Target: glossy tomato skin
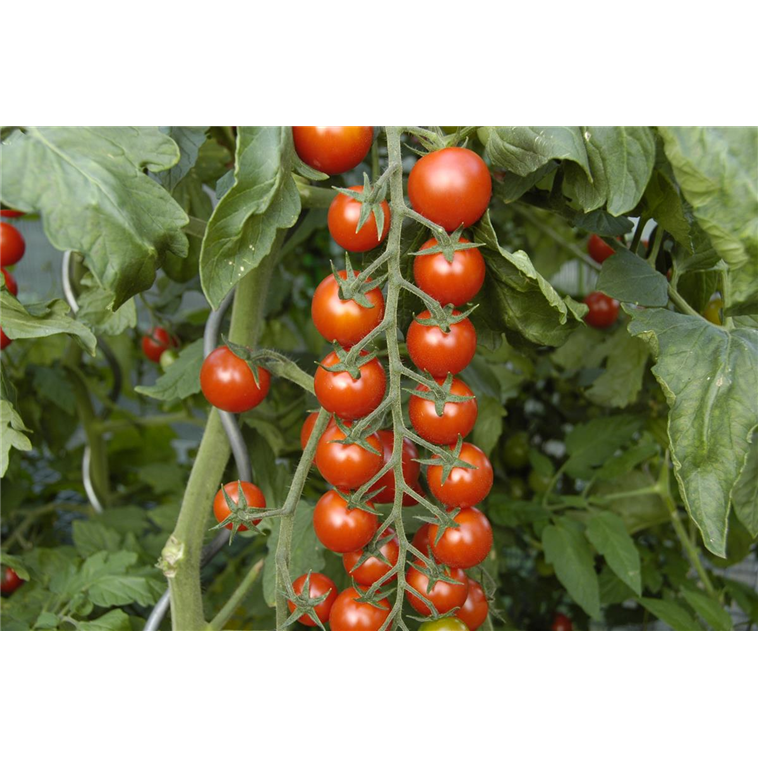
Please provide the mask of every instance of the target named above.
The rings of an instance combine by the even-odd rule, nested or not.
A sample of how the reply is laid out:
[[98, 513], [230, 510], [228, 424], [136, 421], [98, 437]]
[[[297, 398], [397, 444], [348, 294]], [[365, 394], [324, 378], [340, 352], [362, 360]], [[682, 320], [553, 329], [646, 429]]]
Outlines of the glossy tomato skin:
[[0, 266], [9, 266], [18, 263], [22, 258], [25, 252], [25, 241], [21, 233], [16, 227], [4, 222], [0, 222]]
[[375, 535], [378, 525], [378, 516], [357, 508], [349, 510], [347, 501], [335, 490], [331, 490], [322, 495], [316, 505], [313, 515], [314, 530], [318, 539], [327, 549], [339, 553], [346, 553], [362, 549]]
[[5, 281], [5, 285], [8, 290], [12, 295], [16, 296], [18, 291], [18, 287], [15, 279], [11, 273], [4, 268], [0, 268]]
[[493, 541], [493, 534], [491, 526], [485, 515], [476, 508], [472, 507], [460, 511], [454, 518], [455, 522], [459, 524], [458, 528], [447, 528], [435, 545], [439, 528], [435, 525], [430, 525], [429, 538], [432, 552], [437, 561], [445, 565], [467, 569], [479, 564], [484, 560], [492, 547]]
[[200, 373], [201, 388], [206, 399], [214, 406], [222, 410], [233, 413], [242, 413], [255, 407], [265, 399], [270, 387], [270, 373], [261, 366], [257, 367], [260, 385], [256, 383], [252, 370], [246, 362], [232, 353], [228, 347], [223, 346], [216, 349], [205, 358]]
[[24, 582], [11, 567], [4, 567], [2, 574], [2, 579], [0, 582], [0, 593], [5, 596], [8, 596], [15, 592]]
[[424, 623], [419, 627], [418, 631], [441, 631], [445, 632], [454, 631], [466, 631], [470, 630], [463, 621], [460, 620], [456, 617], [448, 617], [432, 621], [428, 621]]
[[[379, 288], [369, 290], [365, 295], [374, 307], [370, 308], [363, 307], [353, 300], [342, 300], [338, 283], [333, 275], [329, 275], [318, 285], [313, 298], [311, 311], [314, 324], [321, 335], [330, 342], [336, 341], [345, 348], [351, 347], [365, 337], [381, 322], [384, 315], [384, 298]], [[346, 279], [346, 271], [337, 272], [342, 279]], [[356, 275], [361, 271], [355, 271]]]
[[[457, 607], [462, 607], [465, 603], [468, 591], [467, 578], [463, 570], [455, 568], [446, 569], [445, 574], [459, 583], [453, 584], [438, 580], [430, 592], [429, 587], [429, 578], [416, 567], [423, 564], [417, 560], [409, 569], [406, 576], [407, 584], [431, 601], [438, 613], [443, 614]], [[419, 613], [425, 616], [431, 615], [431, 611], [423, 601], [409, 591], [406, 591], [407, 597], [413, 608]]]
[[[321, 573], [311, 573], [309, 584], [309, 597], [313, 599], [326, 594], [324, 599], [314, 608], [316, 614], [323, 625], [328, 622], [331, 610], [338, 596], [338, 591], [335, 583], [327, 576]], [[304, 574], [297, 578], [293, 584], [293, 592], [299, 596], [303, 590], [308, 574]], [[307, 615], [302, 615], [297, 621], [308, 627], [316, 627], [316, 623]], [[288, 606], [291, 613], [295, 610], [295, 604], [288, 600]]]
[[[314, 379], [314, 390], [319, 403], [327, 410], [346, 420], [354, 420], [364, 417], [378, 407], [384, 396], [386, 385], [386, 374], [380, 362], [375, 358], [361, 366], [359, 379], [353, 379], [348, 371], [328, 371], [327, 367], [333, 366], [339, 362], [339, 357], [333, 352], [324, 358], [316, 372]], [[364, 351], [362, 355], [368, 354]]]
[[[459, 435], [464, 438], [473, 430], [478, 414], [478, 405], [472, 390], [461, 380], [454, 377], [450, 389], [450, 393], [457, 396], [472, 398], [465, 402], [445, 402], [442, 416], [437, 415], [434, 401], [425, 399], [415, 395], [410, 396], [408, 408], [411, 423], [420, 436], [428, 441], [439, 445], [456, 443]], [[418, 384], [417, 391], [429, 392], [426, 386]], [[437, 383], [441, 385], [445, 379], [437, 378]]]
[[366, 439], [370, 446], [376, 450], [377, 455], [356, 444], [342, 444], [338, 442], [346, 437], [336, 424], [329, 426], [320, 439], [316, 448], [315, 461], [317, 468], [326, 481], [336, 488], [347, 491], [356, 489], [373, 477], [382, 468], [382, 449], [380, 440], [376, 434], [369, 435]]
[[601, 264], [614, 253], [613, 248], [605, 242], [598, 235], [594, 234], [588, 239], [588, 251], [591, 258]]
[[[414, 319], [407, 332], [406, 341], [410, 358], [420, 370], [427, 370], [434, 378], [445, 378], [448, 373], [456, 374], [466, 368], [473, 358], [476, 351], [477, 341], [476, 331], [467, 317], [457, 323], [452, 324], [449, 331], [445, 333], [437, 326], [424, 325]], [[423, 320], [431, 318], [429, 311], [424, 311], [416, 317]], [[453, 314], [458, 316], [459, 312], [454, 310]]]
[[373, 128], [368, 126], [293, 126], [292, 130], [295, 148], [298, 155], [304, 163], [317, 170], [330, 175], [340, 174], [355, 168], [367, 155], [373, 143]]
[[[420, 474], [419, 452], [413, 441], [404, 437], [402, 453], [402, 469], [405, 482], [412, 488], [416, 487]], [[372, 501], [379, 503], [394, 503], [395, 489], [394, 471], [390, 470], [382, 476], [376, 484], [377, 488], [385, 487], [372, 496]], [[394, 444], [394, 432], [387, 430], [381, 430], [376, 433], [381, 441], [383, 452], [383, 465], [387, 464], [391, 458]]]
[[[316, 421], [318, 417], [319, 412], [310, 412], [302, 425], [300, 437], [301, 449], [305, 449], [315, 426]], [[327, 429], [335, 425], [333, 418], [328, 422]]]
[[163, 328], [158, 327], [153, 329], [142, 338], [142, 348], [143, 352], [148, 359], [155, 363], [159, 363], [162, 355], [165, 351], [171, 347], [175, 347], [178, 345], [177, 340], [173, 337]]
[[429, 154], [419, 159], [411, 170], [408, 181], [408, 196], [414, 210], [450, 232], [461, 226], [468, 227], [475, 223], [484, 213], [490, 201], [492, 190], [491, 178], [485, 162], [474, 152], [466, 148], [449, 147]]
[[572, 621], [565, 615], [561, 613], [557, 613], [554, 618], [551, 628], [552, 631], [572, 631], [574, 630]]
[[[339, 192], [333, 200], [329, 208], [327, 220], [329, 230], [336, 243], [341, 247], [350, 252], [361, 253], [374, 249], [386, 238], [390, 225], [390, 211], [388, 202], [384, 201], [380, 204], [384, 212], [384, 224], [381, 237], [378, 236], [377, 223], [372, 212], [361, 228], [357, 231], [361, 208], [361, 203]], [[352, 186], [352, 190], [362, 192], [363, 188], [359, 186]]]
[[717, 298], [710, 300], [704, 309], [702, 314], [704, 318], [715, 325], [721, 326], [722, 324], [721, 312], [724, 304], [722, 298]]
[[587, 324], [598, 329], [606, 329], [613, 325], [616, 321], [619, 311], [619, 305], [618, 301], [600, 292], [595, 291], [585, 297], [584, 302], [589, 308], [589, 312], [585, 315], [584, 319]]
[[10, 209], [0, 209], [0, 217], [17, 218], [21, 217], [26, 214], [24, 212]]
[[492, 466], [488, 458], [481, 449], [472, 444], [464, 442], [459, 453], [460, 459], [475, 466], [474, 468], [453, 467], [446, 481], [442, 484], [442, 466], [436, 465], [428, 466], [427, 480], [432, 494], [448, 508], [471, 508], [483, 501], [489, 493], [493, 485], [494, 475]]
[[4, 332], [0, 327], [0, 350], [3, 350], [13, 342]]
[[[357, 602], [360, 593], [351, 587], [341, 592], [332, 608], [330, 616], [330, 626], [332, 631], [378, 631], [390, 613], [391, 607], [387, 599], [382, 599], [379, 603], [383, 609], [378, 608], [366, 603]], [[367, 587], [360, 587], [365, 591]]]
[[[236, 481], [225, 484], [223, 488], [236, 505], [239, 501], [239, 488], [240, 484], [249, 508], [265, 509], [266, 505], [265, 497], [259, 487], [250, 482], [241, 482]], [[214, 514], [218, 523], [222, 522], [229, 516], [231, 511], [221, 490], [214, 496], [213, 507]], [[248, 531], [247, 527], [243, 525], [238, 527], [238, 531]], [[225, 528], [229, 530], [233, 529], [232, 523], [226, 523]], [[261, 520], [254, 520], [252, 524], [257, 525]]]
[[[393, 537], [388, 542], [380, 547], [380, 552], [391, 564], [386, 564], [373, 555], [360, 565], [355, 567], [363, 555], [363, 550], [361, 549], [343, 554], [343, 566], [352, 579], [358, 584], [370, 586], [376, 582], [382, 580], [397, 562], [399, 555], [399, 542], [393, 530], [387, 529], [384, 533], [382, 539], [390, 535]], [[384, 583], [395, 578], [394, 574], [391, 579], [387, 579]]]
[[[460, 306], [472, 300], [480, 290], [485, 278], [485, 261], [478, 248], [455, 250], [452, 263], [448, 263], [443, 253], [415, 256], [413, 269], [414, 279], [420, 288], [443, 305], [450, 304]], [[429, 249], [437, 244], [434, 238], [422, 245], [421, 250]], [[468, 243], [468, 239], [461, 237], [459, 242]]]
[[412, 540], [412, 544], [420, 553], [427, 555], [431, 555], [431, 548], [429, 542], [429, 535], [430, 523], [424, 523], [417, 531]]
[[487, 598], [480, 583], [468, 577], [468, 583], [469, 591], [465, 604], [455, 614], [456, 618], [460, 619], [467, 626], [468, 630], [475, 631], [484, 623], [487, 617], [489, 609]]

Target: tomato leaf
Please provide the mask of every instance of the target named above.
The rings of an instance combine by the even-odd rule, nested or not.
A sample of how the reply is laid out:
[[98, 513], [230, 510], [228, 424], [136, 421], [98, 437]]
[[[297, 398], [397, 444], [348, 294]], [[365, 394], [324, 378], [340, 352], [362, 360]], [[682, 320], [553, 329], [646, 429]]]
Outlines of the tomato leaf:
[[133, 298], [125, 302], [115, 313], [110, 305], [113, 298], [112, 293], [98, 285], [91, 276], [85, 276], [82, 282], [87, 288], [83, 290], [79, 296], [78, 301], [80, 308], [77, 314], [77, 318], [96, 332], [108, 335], [118, 335], [131, 328], [135, 328], [137, 324], [137, 313], [135, 303]]
[[166, 253], [186, 257], [187, 241], [181, 229], [190, 220], [165, 189], [144, 173], [144, 169], [162, 171], [175, 165], [181, 156], [173, 140], [153, 127], [103, 127], [99, 128], [29, 127], [24, 135], [5, 144], [2, 149], [2, 201], [12, 207], [41, 211], [46, 235], [58, 250], [77, 250], [86, 257], [88, 266], [100, 284], [114, 295], [113, 308], [117, 308], [132, 296], [150, 287], [161, 259]]
[[584, 535], [576, 528], [576, 524], [565, 518], [558, 518], [554, 525], [549, 525], [542, 531], [542, 541], [546, 560], [554, 566], [556, 575], [574, 601], [589, 615], [596, 619], [600, 617], [599, 588], [598, 577], [595, 572], [592, 552]]
[[702, 631], [703, 629], [697, 621], [679, 604], [672, 600], [667, 600], [648, 598], [643, 597], [636, 599], [639, 603], [660, 620], [667, 624], [675, 631]]
[[596, 286], [598, 290], [623, 302], [651, 307], [664, 306], [668, 303], [667, 278], [655, 270], [645, 261], [628, 250], [618, 250], [604, 262]]
[[753, 432], [758, 426], [758, 394], [755, 390], [755, 378], [758, 374], [758, 331], [748, 328], [722, 329], [701, 318], [659, 309], [638, 310], [624, 308], [633, 319], [629, 326], [630, 333], [644, 339], [651, 346], [656, 362], [653, 372], [665, 394], [670, 408], [668, 430], [674, 470], [683, 500], [691, 516], [702, 532], [705, 545], [715, 554], [725, 557], [727, 523], [732, 493], [746, 462], [748, 448]]
[[170, 137], [176, 144], [180, 152], [180, 157], [178, 162], [170, 168], [155, 174], [155, 178], [168, 192], [173, 194], [174, 190], [180, 182], [189, 172], [196, 163], [200, 149], [206, 140], [206, 134], [208, 127], [193, 127], [172, 126], [168, 127], [159, 127], [160, 132]]
[[32, 445], [28, 437], [23, 432], [30, 432], [25, 426], [21, 417], [16, 411], [11, 403], [5, 399], [0, 399], [0, 406], [0, 448], [0, 477], [5, 475], [9, 462], [10, 449], [14, 448], [20, 451], [31, 451]]
[[743, 524], [754, 539], [758, 536], [758, 438], [754, 435], [748, 450], [747, 461], [732, 493], [734, 509], [739, 521]]
[[603, 557], [614, 573], [638, 595], [642, 593], [640, 556], [633, 541], [627, 531], [623, 520], [618, 515], [608, 512], [594, 514], [589, 520], [586, 533], [588, 539]]
[[733, 630], [733, 622], [731, 617], [727, 611], [715, 600], [700, 591], [682, 588], [681, 593], [683, 597], [693, 610], [711, 626], [714, 630], [721, 631], [728, 631]]
[[208, 223], [200, 257], [200, 273], [203, 290], [212, 307], [217, 308], [224, 297], [241, 278], [258, 266], [270, 251], [279, 229], [291, 228], [297, 220], [301, 207], [298, 191], [290, 172], [291, 148], [290, 130], [284, 127], [240, 127], [238, 131], [236, 161], [234, 171], [234, 184], [217, 205]]
[[566, 471], [572, 476], [589, 478], [592, 474], [592, 469], [600, 466], [616, 452], [620, 447], [628, 442], [641, 425], [641, 418], [629, 415], [617, 415], [597, 418], [586, 423], [575, 426], [566, 437], [565, 441], [568, 458], [565, 465]]
[[76, 625], [78, 631], [127, 631], [131, 630], [129, 616], [123, 611], [119, 609], [114, 609], [94, 620], [90, 621], [78, 621]]
[[502, 402], [490, 396], [485, 395], [478, 398], [478, 417], [473, 432], [473, 443], [482, 449], [486, 455], [490, 455], [502, 433], [503, 425], [503, 418], [507, 415], [507, 411]]
[[635, 402], [641, 390], [649, 353], [647, 347], [638, 340], [633, 339], [625, 329], [619, 329], [603, 342], [604, 351], [607, 351], [607, 360], [604, 371], [593, 383], [586, 394], [589, 399], [597, 404], [607, 407], [623, 408]]
[[163, 375], [159, 377], [154, 386], [136, 386], [134, 391], [164, 402], [171, 402], [184, 399], [195, 394], [200, 391], [200, 371], [203, 360], [203, 340], [200, 339], [185, 347]]

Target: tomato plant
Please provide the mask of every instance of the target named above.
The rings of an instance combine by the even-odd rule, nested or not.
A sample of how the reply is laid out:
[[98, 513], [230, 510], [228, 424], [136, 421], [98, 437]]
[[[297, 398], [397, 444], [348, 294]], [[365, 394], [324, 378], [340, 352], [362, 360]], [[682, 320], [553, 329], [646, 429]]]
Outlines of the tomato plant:
[[152, 362], [159, 363], [164, 352], [170, 348], [178, 346], [177, 340], [173, 337], [164, 329], [160, 327], [156, 327], [142, 338], [142, 350], [146, 357]]
[[368, 603], [359, 601], [359, 594], [357, 590], [351, 587], [344, 590], [337, 598], [332, 608], [330, 616], [331, 631], [378, 631], [389, 615], [391, 607], [386, 598], [378, 601], [378, 607]]
[[456, 568], [445, 569], [443, 577], [435, 581], [420, 570], [423, 564], [417, 561], [409, 568], [406, 578], [409, 587], [413, 591], [407, 590], [407, 596], [408, 600], [414, 609], [422, 615], [427, 616], [432, 614], [432, 610], [415, 592], [430, 602], [439, 614], [443, 614], [464, 605], [468, 591], [467, 578], [463, 570]]
[[585, 317], [585, 321], [592, 327], [600, 329], [606, 329], [613, 325], [617, 320], [619, 309], [619, 302], [601, 292], [592, 292], [584, 299], [584, 303], [588, 306], [589, 310]]
[[[365, 550], [360, 549], [343, 554], [343, 565], [346, 571], [356, 583], [369, 586], [383, 579], [397, 563], [399, 556], [399, 542], [394, 532], [389, 529], [382, 534], [379, 552], [383, 557], [381, 560], [378, 556], [369, 556], [365, 559]], [[392, 579], [387, 579], [384, 583]]]
[[381, 363], [375, 358], [364, 364], [357, 370], [358, 376], [353, 378], [347, 370], [338, 371], [327, 370], [341, 362], [337, 354], [333, 352], [324, 358], [316, 372], [314, 383], [316, 398], [325, 409], [348, 421], [364, 417], [378, 407], [384, 395], [386, 386], [386, 375]]
[[[428, 371], [434, 377], [445, 377], [448, 373], [457, 374], [466, 368], [471, 361], [476, 351], [477, 341], [476, 331], [468, 318], [464, 318], [450, 325], [449, 330], [444, 331], [438, 326], [419, 323], [431, 318], [429, 311], [423, 311], [414, 319], [407, 332], [406, 341], [410, 358], [419, 369]], [[453, 316], [460, 316], [459, 311], [453, 311]]]
[[263, 367], [258, 367], [258, 382], [246, 361], [238, 357], [226, 346], [217, 348], [205, 358], [200, 373], [200, 384], [204, 395], [211, 404], [220, 409], [233, 413], [245, 412], [259, 405], [267, 396], [270, 385], [270, 373]]
[[[443, 480], [443, 465], [433, 465], [428, 468], [427, 478], [431, 492], [448, 508], [458, 507], [469, 508], [478, 504], [486, 498], [492, 487], [494, 479], [494, 473], [489, 459], [481, 449], [472, 444], [464, 442], [458, 455], [458, 459], [474, 467], [462, 467], [457, 465], [451, 469], [447, 478]], [[439, 459], [439, 455], [432, 458]]]
[[[362, 253], [372, 250], [384, 241], [388, 233], [391, 219], [389, 204], [382, 200], [381, 205], [384, 215], [384, 222], [380, 235], [374, 214], [369, 215], [364, 224], [358, 229], [362, 203], [344, 194], [337, 194], [329, 208], [327, 220], [329, 231], [337, 244], [349, 252]], [[363, 188], [359, 186], [352, 186], [351, 191], [362, 192]]]
[[460, 511], [453, 519], [458, 527], [445, 529], [438, 539], [439, 526], [432, 524], [429, 530], [429, 541], [433, 555], [440, 563], [456, 568], [471, 568], [482, 562], [490, 551], [493, 543], [493, 533], [491, 525], [485, 515], [474, 506]]
[[367, 155], [373, 142], [373, 128], [357, 126], [294, 126], [292, 130], [295, 148], [300, 158], [311, 167], [330, 175], [339, 174], [355, 168]]
[[18, 229], [14, 226], [5, 222], [0, 222], [0, 266], [10, 266], [19, 262], [24, 255], [26, 246], [24, 238]]
[[[295, 580], [292, 587], [295, 594], [300, 595], [304, 591], [306, 580], [308, 584], [308, 597], [312, 599], [324, 598], [316, 604], [313, 609], [321, 622], [326, 623], [329, 619], [332, 608], [338, 596], [337, 586], [329, 577], [321, 573], [312, 573], [302, 575]], [[316, 622], [305, 613], [298, 618], [298, 622], [308, 627], [316, 627]], [[291, 613], [295, 610], [295, 604], [288, 600], [288, 606]]]
[[[470, 400], [459, 402], [445, 402], [442, 408], [442, 413], [438, 415], [434, 400], [413, 394], [409, 399], [408, 410], [411, 423], [420, 436], [429, 441], [439, 445], [454, 444], [459, 436], [465, 437], [473, 430], [478, 414], [478, 406], [474, 394], [462, 380], [454, 378], [450, 387], [450, 394], [461, 397], [470, 397]], [[420, 392], [428, 393], [428, 388], [420, 384], [415, 388]], [[437, 382], [440, 386], [444, 380], [437, 378]]]
[[313, 513], [313, 525], [316, 536], [327, 549], [339, 553], [353, 552], [362, 548], [371, 540], [377, 530], [378, 520], [377, 515], [357, 507], [350, 509], [348, 501], [337, 491], [329, 490], [319, 499]]
[[485, 211], [490, 201], [492, 190], [491, 178], [486, 164], [474, 151], [464, 148], [450, 147], [428, 154], [417, 161], [410, 173], [408, 180], [408, 196], [413, 209], [449, 232], [461, 226], [468, 227], [478, 221]]
[[365, 444], [374, 451], [355, 443], [345, 443], [346, 435], [338, 426], [329, 426], [319, 440], [314, 458], [318, 470], [327, 482], [341, 490], [353, 490], [365, 483], [380, 470], [382, 463], [382, 446], [376, 433], [365, 438]]
[[[232, 501], [236, 506], [259, 509], [265, 509], [266, 501], [262, 491], [254, 483], [242, 481], [226, 483], [214, 497], [213, 504], [214, 515], [219, 524], [224, 523], [233, 513], [228, 500]], [[234, 521], [227, 521], [224, 526], [228, 530], [234, 529]], [[238, 531], [247, 531], [247, 526], [238, 524]], [[253, 525], [260, 524], [260, 518], [252, 521]], [[241, 502], [241, 497], [245, 504]]]
[[[384, 316], [384, 297], [378, 288], [371, 289], [364, 294], [371, 307], [364, 306], [351, 299], [341, 300], [339, 286], [334, 275], [330, 275], [323, 280], [314, 293], [311, 311], [314, 324], [322, 336], [330, 342], [336, 341], [344, 347], [351, 347], [362, 339], [378, 326]], [[346, 271], [341, 271], [336, 275], [345, 280], [347, 276]]]
[[[413, 272], [415, 280], [421, 289], [444, 305], [449, 304], [460, 306], [472, 300], [480, 290], [485, 278], [485, 264], [482, 254], [477, 248], [455, 249], [451, 263], [446, 259], [444, 253], [440, 252], [434, 254], [418, 255], [414, 260]], [[437, 246], [437, 241], [433, 239], [426, 242], [419, 250], [423, 251]], [[466, 238], [460, 237], [460, 243], [470, 243]]]

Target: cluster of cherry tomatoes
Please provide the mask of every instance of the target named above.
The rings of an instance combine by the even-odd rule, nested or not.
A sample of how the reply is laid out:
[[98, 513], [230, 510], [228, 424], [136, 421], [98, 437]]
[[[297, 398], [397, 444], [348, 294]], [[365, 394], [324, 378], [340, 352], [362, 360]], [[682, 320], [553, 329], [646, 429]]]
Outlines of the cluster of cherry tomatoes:
[[[2, 221], [0, 225], [0, 269], [7, 289], [13, 296], [17, 295], [18, 287], [14, 276], [5, 268], [15, 265], [23, 258], [26, 247], [24, 238], [20, 231], [12, 224]], [[17, 218], [23, 216], [22, 212], [9, 209], [0, 209], [0, 218]], [[0, 329], [0, 350], [3, 350], [13, 341]]]
[[[592, 327], [599, 329], [607, 329], [616, 322], [619, 311], [619, 302], [599, 291], [593, 291], [585, 297], [584, 302], [590, 310], [585, 316], [585, 322]], [[588, 251], [591, 258], [601, 264], [614, 253], [613, 248], [604, 241], [598, 235], [594, 234], [588, 239]]]

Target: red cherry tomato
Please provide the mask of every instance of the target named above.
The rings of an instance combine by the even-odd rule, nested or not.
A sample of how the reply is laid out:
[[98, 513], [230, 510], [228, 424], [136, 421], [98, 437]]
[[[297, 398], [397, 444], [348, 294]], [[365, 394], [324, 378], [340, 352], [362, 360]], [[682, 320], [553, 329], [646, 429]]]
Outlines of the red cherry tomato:
[[[308, 596], [312, 599], [324, 596], [323, 600], [314, 607], [315, 613], [323, 625], [329, 620], [330, 613], [338, 595], [336, 584], [327, 576], [321, 573], [310, 573], [309, 588]], [[299, 596], [303, 590], [308, 574], [304, 574], [297, 578], [293, 584], [293, 591]], [[318, 625], [307, 615], [302, 615], [297, 621], [308, 627], [314, 627]], [[291, 613], [295, 610], [295, 604], [288, 600], [288, 606]]]
[[553, 631], [572, 631], [574, 630], [572, 621], [565, 615], [560, 613], [556, 613], [551, 629]]
[[[485, 278], [485, 261], [478, 248], [455, 250], [452, 263], [448, 263], [443, 253], [415, 256], [413, 270], [415, 281], [421, 289], [444, 305], [451, 303], [459, 306], [472, 300], [480, 290]], [[434, 238], [422, 245], [421, 250], [429, 249], [437, 244]], [[461, 237], [460, 242], [467, 243], [471, 240]]]
[[588, 241], [588, 251], [591, 258], [601, 264], [609, 257], [614, 254], [613, 248], [605, 242], [597, 235], [593, 234]]
[[[254, 483], [234, 481], [224, 485], [223, 489], [236, 505], [239, 501], [239, 489], [241, 484], [243, 494], [249, 508], [265, 509], [266, 501], [262, 491]], [[213, 505], [214, 514], [218, 523], [222, 522], [230, 515], [231, 511], [222, 490], [219, 490], [214, 498]], [[238, 531], [248, 531], [246, 526], [242, 525], [238, 527]], [[232, 523], [226, 523], [225, 528], [229, 530], [233, 529]], [[254, 526], [260, 524], [260, 519], [253, 521]]]
[[[305, 420], [301, 429], [300, 439], [301, 447], [304, 450], [310, 438], [318, 416], [318, 412], [311, 412]], [[328, 427], [334, 426], [334, 420], [331, 418], [327, 426]]]
[[[448, 402], [444, 404], [442, 416], [438, 416], [434, 402], [415, 395], [410, 396], [408, 408], [410, 420], [414, 428], [422, 438], [439, 445], [456, 443], [459, 435], [465, 438], [472, 430], [477, 420], [478, 406], [475, 396], [468, 386], [460, 379], [454, 377], [449, 392], [455, 396], [470, 397], [470, 401], [460, 402]], [[429, 392], [426, 386], [418, 384], [417, 391]], [[441, 385], [445, 379], [437, 378], [437, 383]]]
[[[316, 372], [314, 380], [314, 390], [319, 403], [330, 412], [344, 419], [353, 420], [364, 417], [378, 407], [384, 396], [386, 385], [386, 374], [380, 362], [375, 358], [361, 366], [359, 378], [353, 379], [348, 371], [331, 372], [325, 369], [339, 363], [339, 357], [333, 352], [324, 358]], [[361, 355], [368, 354], [362, 350]]]
[[372, 478], [382, 468], [382, 448], [380, 440], [375, 433], [365, 438], [368, 444], [375, 449], [377, 454], [370, 452], [357, 444], [341, 444], [340, 441], [345, 439], [345, 435], [335, 423], [334, 426], [328, 426], [318, 443], [315, 455], [315, 462], [319, 471], [326, 481], [336, 488], [344, 490], [355, 490]]
[[[329, 275], [320, 283], [315, 292], [312, 303], [312, 316], [314, 324], [321, 335], [330, 342], [336, 341], [345, 348], [351, 347], [362, 339], [381, 323], [384, 314], [384, 298], [379, 288], [369, 290], [365, 295], [372, 304], [372, 308], [363, 307], [353, 300], [341, 300], [340, 291], [334, 275]], [[346, 279], [346, 271], [337, 272], [342, 279]]]
[[[411, 439], [403, 438], [402, 469], [405, 482], [412, 488], [416, 487], [420, 474], [420, 463], [415, 461], [419, 458], [418, 449]], [[377, 488], [385, 487], [372, 496], [373, 501], [380, 503], [394, 503], [395, 489], [394, 471], [390, 470], [382, 476], [376, 484]], [[380, 429], [377, 433], [382, 444], [383, 452], [383, 465], [387, 464], [391, 458], [394, 444], [394, 432]]]
[[16, 264], [21, 260], [25, 252], [25, 241], [21, 233], [16, 227], [4, 222], [0, 222], [0, 266], [4, 267]]
[[[340, 594], [332, 608], [330, 616], [330, 626], [332, 631], [378, 631], [389, 615], [391, 607], [386, 598], [379, 601], [381, 608], [375, 607], [365, 602], [358, 602], [359, 593], [351, 586]], [[365, 591], [367, 587], [360, 587]]]
[[12, 343], [12, 341], [3, 331], [0, 327], [0, 350], [4, 350], [8, 345]]
[[270, 374], [264, 367], [257, 367], [260, 385], [256, 383], [251, 367], [245, 361], [233, 354], [228, 347], [222, 346], [210, 353], [203, 362], [200, 375], [201, 388], [204, 395], [210, 404], [222, 410], [233, 413], [242, 413], [255, 407], [265, 399], [270, 387]]
[[17, 218], [21, 217], [26, 214], [24, 212], [10, 209], [0, 209], [0, 217]]
[[349, 510], [347, 501], [335, 490], [328, 490], [317, 502], [313, 515], [314, 530], [318, 539], [327, 549], [339, 553], [353, 552], [365, 546], [375, 535], [378, 525], [378, 517], [364, 510], [356, 508]]
[[292, 129], [295, 149], [303, 162], [315, 169], [330, 175], [340, 174], [355, 168], [366, 156], [371, 148], [373, 140], [373, 128], [368, 126], [294, 126]]
[[[380, 552], [391, 564], [386, 564], [373, 555], [357, 567], [358, 563], [365, 551], [361, 549], [343, 554], [343, 565], [346, 571], [356, 583], [369, 586], [383, 579], [397, 562], [399, 555], [399, 542], [392, 529], [388, 529], [383, 532], [382, 539], [392, 534], [392, 538], [380, 547]], [[387, 579], [385, 583], [392, 579]]]
[[[384, 213], [384, 224], [380, 238], [378, 234], [376, 220], [372, 212], [361, 228], [357, 230], [361, 207], [361, 203], [339, 192], [333, 200], [329, 208], [327, 221], [330, 233], [339, 246], [350, 252], [361, 253], [374, 249], [386, 238], [390, 225], [390, 209], [386, 200], [381, 203]], [[359, 186], [352, 186], [352, 190], [362, 192], [363, 188]]]
[[427, 555], [431, 555], [431, 548], [429, 542], [429, 534], [430, 524], [425, 522], [417, 531], [412, 540], [412, 544], [420, 553]]
[[593, 292], [585, 297], [584, 302], [589, 308], [589, 312], [585, 315], [584, 319], [588, 325], [598, 329], [603, 329], [608, 328], [614, 324], [618, 316], [619, 310], [619, 305], [618, 301], [600, 292]]
[[408, 181], [408, 196], [414, 210], [450, 232], [461, 226], [468, 227], [475, 223], [484, 214], [490, 201], [492, 190], [491, 178], [486, 164], [476, 153], [466, 148], [449, 147], [429, 154], [417, 161], [410, 173]]
[[430, 525], [429, 538], [432, 552], [437, 561], [445, 565], [467, 569], [479, 564], [484, 560], [492, 547], [493, 541], [493, 534], [491, 526], [487, 518], [479, 509], [473, 507], [462, 510], [454, 517], [454, 521], [459, 524], [457, 528], [447, 528], [435, 545], [439, 528], [437, 525]]
[[485, 621], [487, 617], [489, 609], [488, 601], [481, 584], [468, 577], [468, 583], [469, 591], [465, 604], [455, 613], [456, 617], [462, 620], [471, 631], [477, 630]]
[[5, 281], [5, 285], [8, 290], [12, 295], [16, 296], [18, 291], [18, 287], [15, 279], [11, 273], [4, 268], [0, 268]]
[[24, 582], [11, 567], [6, 567], [3, 571], [0, 583], [0, 593], [6, 596], [8, 596], [15, 592]]
[[[459, 453], [460, 459], [475, 466], [474, 468], [453, 467], [443, 485], [442, 478], [442, 466], [438, 465], [428, 466], [427, 478], [429, 487], [433, 495], [449, 508], [469, 508], [478, 504], [487, 497], [492, 487], [494, 478], [492, 466], [488, 458], [481, 449], [472, 444], [464, 442]], [[433, 459], [440, 457], [434, 454]]]
[[[449, 373], [457, 374], [469, 365], [476, 351], [477, 338], [475, 329], [467, 317], [459, 322], [452, 324], [449, 331], [445, 334], [438, 326], [422, 325], [415, 318], [407, 332], [406, 341], [410, 358], [419, 369], [429, 371], [433, 377], [444, 378]], [[424, 311], [416, 317], [423, 320], [431, 318], [429, 311]], [[453, 314], [458, 316], [459, 312], [454, 310]]]
[[[443, 614], [457, 607], [462, 607], [465, 603], [468, 591], [467, 578], [463, 570], [455, 568], [449, 568], [445, 570], [445, 574], [459, 583], [453, 584], [440, 580], [435, 583], [433, 588], [429, 590], [430, 579], [416, 567], [423, 564], [417, 560], [409, 569], [406, 576], [407, 584], [432, 602], [438, 613]], [[407, 597], [410, 603], [416, 611], [425, 616], [431, 615], [431, 611], [424, 602], [411, 592], [406, 590]]]
[[153, 329], [142, 338], [142, 350], [146, 357], [153, 362], [159, 363], [161, 355], [169, 348], [178, 346], [177, 340], [173, 337], [163, 328], [158, 327]]

